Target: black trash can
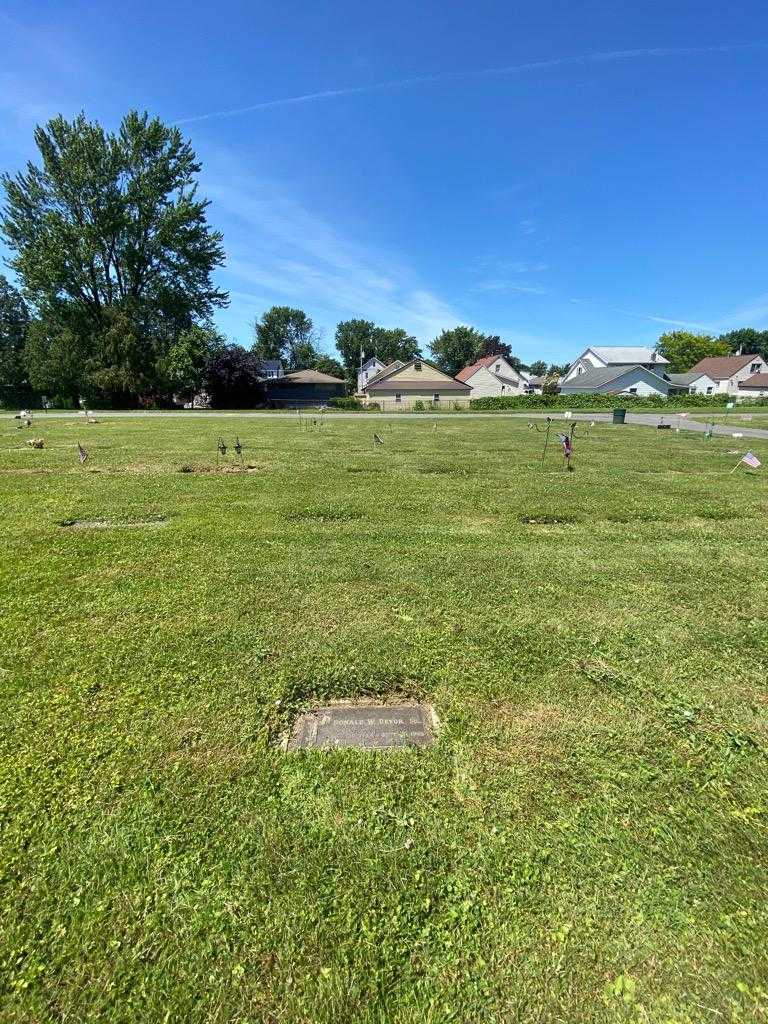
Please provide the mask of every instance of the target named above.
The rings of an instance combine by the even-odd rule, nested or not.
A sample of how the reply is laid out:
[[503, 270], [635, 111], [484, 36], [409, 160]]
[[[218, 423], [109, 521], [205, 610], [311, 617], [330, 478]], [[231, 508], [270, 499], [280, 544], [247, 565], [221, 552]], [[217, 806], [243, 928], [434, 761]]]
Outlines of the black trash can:
[[621, 425], [625, 424], [626, 418], [627, 409], [613, 409], [613, 419], [612, 421], [614, 425]]

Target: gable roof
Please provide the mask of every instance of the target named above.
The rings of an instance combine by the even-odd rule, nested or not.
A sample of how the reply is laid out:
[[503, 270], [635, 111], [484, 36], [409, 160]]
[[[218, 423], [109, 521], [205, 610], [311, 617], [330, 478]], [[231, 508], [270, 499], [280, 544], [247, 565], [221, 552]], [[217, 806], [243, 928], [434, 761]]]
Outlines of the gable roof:
[[602, 346], [591, 346], [586, 350], [593, 352], [600, 358], [610, 365], [630, 365], [654, 362], [660, 365], [668, 365], [669, 361], [653, 349], [646, 347]]
[[701, 360], [690, 369], [694, 371], [699, 371], [705, 373], [715, 380], [722, 380], [727, 379], [740, 371], [746, 365], [754, 360], [761, 359], [760, 355], [754, 354], [718, 357], [708, 357]]
[[369, 356], [367, 360], [362, 364], [361, 369], [366, 369], [371, 365], [375, 363], [385, 366], [384, 362], [375, 355]]
[[379, 379], [382, 375], [400, 368], [405, 364], [399, 360], [395, 360], [386, 365], [368, 380], [365, 386], [366, 387]]
[[344, 384], [345, 381], [337, 377], [315, 370], [307, 369], [290, 373], [275, 379], [281, 383], [294, 384], [304, 383], [313, 384]]
[[[393, 387], [404, 390], [429, 390], [434, 383], [436, 390], [470, 391], [471, 389], [469, 385], [452, 377], [425, 359], [417, 357], [405, 363], [397, 361], [397, 365], [393, 364], [364, 385], [363, 390], [368, 391], [382, 386]], [[411, 366], [417, 361], [436, 372], [441, 379], [437, 381], [433, 378], [425, 382], [415, 381], [408, 381], [394, 382], [399, 371]]]
[[456, 375], [456, 379], [460, 381], [466, 381], [483, 367], [488, 368], [498, 361], [503, 361], [513, 372], [517, 373], [514, 367], [510, 364], [505, 356], [501, 354], [496, 354], [480, 358], [475, 362], [461, 369]]
[[755, 388], [768, 389], [768, 373], [758, 373], [739, 383], [739, 388]]
[[630, 364], [596, 368], [587, 371], [562, 384], [567, 388], [576, 388], [587, 391], [604, 385], [624, 375], [629, 371], [636, 370], [642, 374], [651, 376], [663, 384], [668, 383], [660, 375], [638, 364]]
[[685, 373], [667, 373], [667, 377], [670, 382], [676, 385], [683, 386], [688, 386], [704, 377], [708, 377], [710, 380], [714, 379], [702, 371], [689, 371]]

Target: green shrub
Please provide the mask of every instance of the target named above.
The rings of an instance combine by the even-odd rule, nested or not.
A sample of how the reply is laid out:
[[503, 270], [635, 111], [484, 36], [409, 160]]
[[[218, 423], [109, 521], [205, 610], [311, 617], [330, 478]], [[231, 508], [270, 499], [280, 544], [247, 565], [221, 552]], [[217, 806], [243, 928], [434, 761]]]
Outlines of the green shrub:
[[[630, 410], [686, 408], [703, 408], [724, 409], [727, 402], [733, 400], [732, 396], [724, 393], [719, 395], [707, 396], [682, 394], [668, 397], [658, 396], [640, 397], [636, 396], [595, 394], [499, 396], [474, 399], [470, 400], [470, 409], [477, 411], [528, 410], [543, 409], [581, 409], [600, 410], [618, 408], [626, 408]], [[737, 403], [740, 410], [757, 406], [768, 406], [768, 398]]]
[[348, 396], [344, 397], [336, 397], [329, 399], [328, 403], [329, 407], [348, 411], [362, 411], [364, 408], [362, 401], [354, 396]]
[[412, 412], [422, 412], [426, 410], [425, 403], [421, 400], [416, 400], [412, 407]]

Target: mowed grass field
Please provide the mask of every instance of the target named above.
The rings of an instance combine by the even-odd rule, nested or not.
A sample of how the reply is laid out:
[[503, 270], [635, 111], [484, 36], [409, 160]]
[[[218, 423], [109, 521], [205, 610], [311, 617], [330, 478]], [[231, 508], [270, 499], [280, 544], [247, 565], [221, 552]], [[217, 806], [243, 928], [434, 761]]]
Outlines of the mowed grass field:
[[[768, 1020], [767, 700], [768, 596], [765, 531], [768, 478], [733, 469], [737, 440], [601, 424], [576, 428], [576, 472], [567, 474], [556, 443], [540, 467], [542, 436], [519, 419], [329, 418], [321, 429], [301, 429], [295, 417], [112, 419], [101, 413], [97, 424], [40, 418], [29, 431], [3, 420], [0, 465], [3, 534], [0, 702], [0, 1021], [303, 1023], [752, 1021]], [[296, 710], [331, 698], [403, 694], [433, 703], [442, 724], [436, 745], [419, 751], [281, 753], [274, 741]], [[218, 436], [244, 443], [245, 470], [214, 472]], [[63, 520], [153, 521], [166, 525], [73, 530]], [[77, 440], [91, 452], [84, 468], [77, 462]], [[768, 463], [768, 442], [755, 441], [752, 449]], [[44, 437], [44, 450], [27, 448], [29, 436]]]

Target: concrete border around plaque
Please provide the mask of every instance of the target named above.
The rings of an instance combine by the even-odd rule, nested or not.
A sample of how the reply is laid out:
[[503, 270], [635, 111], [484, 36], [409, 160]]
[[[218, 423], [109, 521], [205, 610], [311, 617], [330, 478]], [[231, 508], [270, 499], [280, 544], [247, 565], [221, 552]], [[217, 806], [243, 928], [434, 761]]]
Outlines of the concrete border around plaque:
[[428, 746], [435, 742], [439, 723], [433, 707], [426, 704], [410, 702], [376, 703], [372, 701], [341, 701], [308, 710], [298, 715], [289, 733], [283, 737], [282, 747], [284, 751], [291, 752], [301, 749], [360, 749], [370, 751]]

